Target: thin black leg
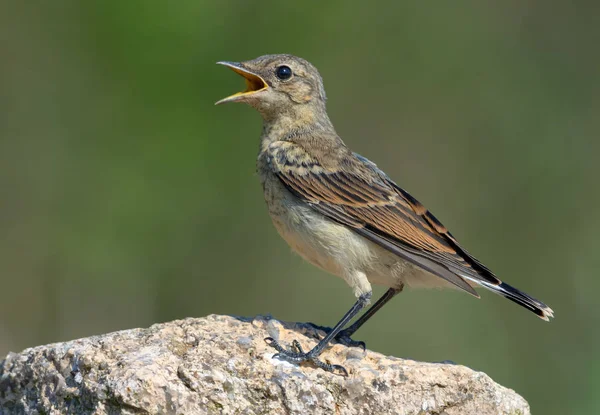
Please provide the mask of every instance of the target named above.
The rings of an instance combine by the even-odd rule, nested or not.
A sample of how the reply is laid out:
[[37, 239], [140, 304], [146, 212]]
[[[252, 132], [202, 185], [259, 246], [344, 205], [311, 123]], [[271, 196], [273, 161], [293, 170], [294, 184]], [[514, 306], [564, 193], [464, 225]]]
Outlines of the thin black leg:
[[[366, 346], [363, 341], [354, 341], [351, 337], [357, 330], [393, 297], [402, 291], [403, 287], [398, 288], [391, 288], [386, 291], [379, 300], [364, 313], [357, 321], [347, 328], [339, 332], [335, 339], [339, 343], [349, 347], [359, 347], [365, 350]], [[329, 333], [333, 329], [311, 323], [306, 323], [316, 329], [324, 331], [325, 333]]]
[[390, 300], [396, 295], [402, 291], [402, 288], [398, 289], [394, 288], [391, 288], [386, 291], [378, 301], [372, 306], [356, 321], [350, 326], [339, 333], [349, 337], [353, 334], [368, 320], [380, 309]]
[[268, 337], [264, 340], [279, 352], [274, 356], [290, 362], [299, 363], [306, 361], [311, 361], [317, 366], [325, 370], [333, 372], [338, 370], [347, 376], [348, 374], [345, 368], [339, 365], [332, 365], [318, 360], [318, 356], [328, 344], [342, 329], [350, 321], [364, 308], [370, 299], [372, 294], [368, 293], [359, 297], [355, 304], [351, 308], [324, 338], [311, 350], [305, 354], [297, 341], [295, 341], [292, 346], [295, 351], [289, 351], [283, 348], [275, 339]]

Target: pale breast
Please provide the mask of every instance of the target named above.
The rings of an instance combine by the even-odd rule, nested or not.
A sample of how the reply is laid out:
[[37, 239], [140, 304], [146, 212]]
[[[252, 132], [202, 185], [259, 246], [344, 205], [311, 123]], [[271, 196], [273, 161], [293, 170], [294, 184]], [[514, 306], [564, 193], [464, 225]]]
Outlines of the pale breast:
[[343, 272], [334, 257], [330, 254], [331, 248], [330, 242], [323, 238], [326, 228], [331, 232], [336, 232], [337, 225], [332, 224], [295, 197], [286, 189], [277, 178], [273, 177], [264, 177], [263, 183], [265, 200], [273, 223], [281, 237], [289, 244], [292, 249], [312, 264], [338, 276]]

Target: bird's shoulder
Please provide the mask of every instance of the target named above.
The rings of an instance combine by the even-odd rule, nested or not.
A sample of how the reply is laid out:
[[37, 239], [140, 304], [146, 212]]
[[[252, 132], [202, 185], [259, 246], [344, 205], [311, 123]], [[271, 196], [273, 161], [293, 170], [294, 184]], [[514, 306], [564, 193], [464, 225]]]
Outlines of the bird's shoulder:
[[376, 181], [381, 182], [387, 178], [374, 164], [364, 157], [352, 152], [335, 133], [321, 133], [317, 134], [307, 134], [271, 143], [266, 150], [266, 160], [275, 173], [302, 176], [342, 175], [365, 181], [370, 183]]

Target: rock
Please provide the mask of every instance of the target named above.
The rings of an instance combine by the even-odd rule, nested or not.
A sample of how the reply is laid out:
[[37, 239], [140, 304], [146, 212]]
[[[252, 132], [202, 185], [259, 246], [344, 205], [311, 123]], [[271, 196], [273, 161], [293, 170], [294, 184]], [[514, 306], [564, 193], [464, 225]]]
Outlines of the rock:
[[530, 414], [528, 403], [513, 391], [496, 384], [485, 374], [460, 365], [416, 362], [336, 344], [325, 350], [322, 357], [329, 362], [344, 365], [350, 374], [347, 378], [307, 365], [298, 366], [273, 358], [273, 351], [263, 340], [269, 335], [286, 344], [297, 338], [305, 349], [310, 349], [324, 333], [307, 324], [279, 322], [268, 317], [245, 318], [213, 315], [205, 318], [179, 320], [142, 329], [135, 329], [28, 349], [18, 354], [10, 353], [0, 365], [0, 414], [311, 414], [462, 414]]

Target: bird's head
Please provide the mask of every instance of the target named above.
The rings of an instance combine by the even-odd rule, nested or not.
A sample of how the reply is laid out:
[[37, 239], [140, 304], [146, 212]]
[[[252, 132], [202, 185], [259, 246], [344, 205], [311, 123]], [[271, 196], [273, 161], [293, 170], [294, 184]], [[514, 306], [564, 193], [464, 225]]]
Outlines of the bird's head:
[[228, 67], [246, 79], [246, 86], [245, 91], [234, 94], [215, 103], [220, 104], [228, 102], [244, 102], [254, 107], [266, 118], [271, 118], [283, 114], [324, 110], [326, 97], [321, 76], [315, 67], [306, 60], [287, 54], [280, 54], [276, 55], [265, 55], [249, 61], [241, 62], [219, 62], [217, 63]]

